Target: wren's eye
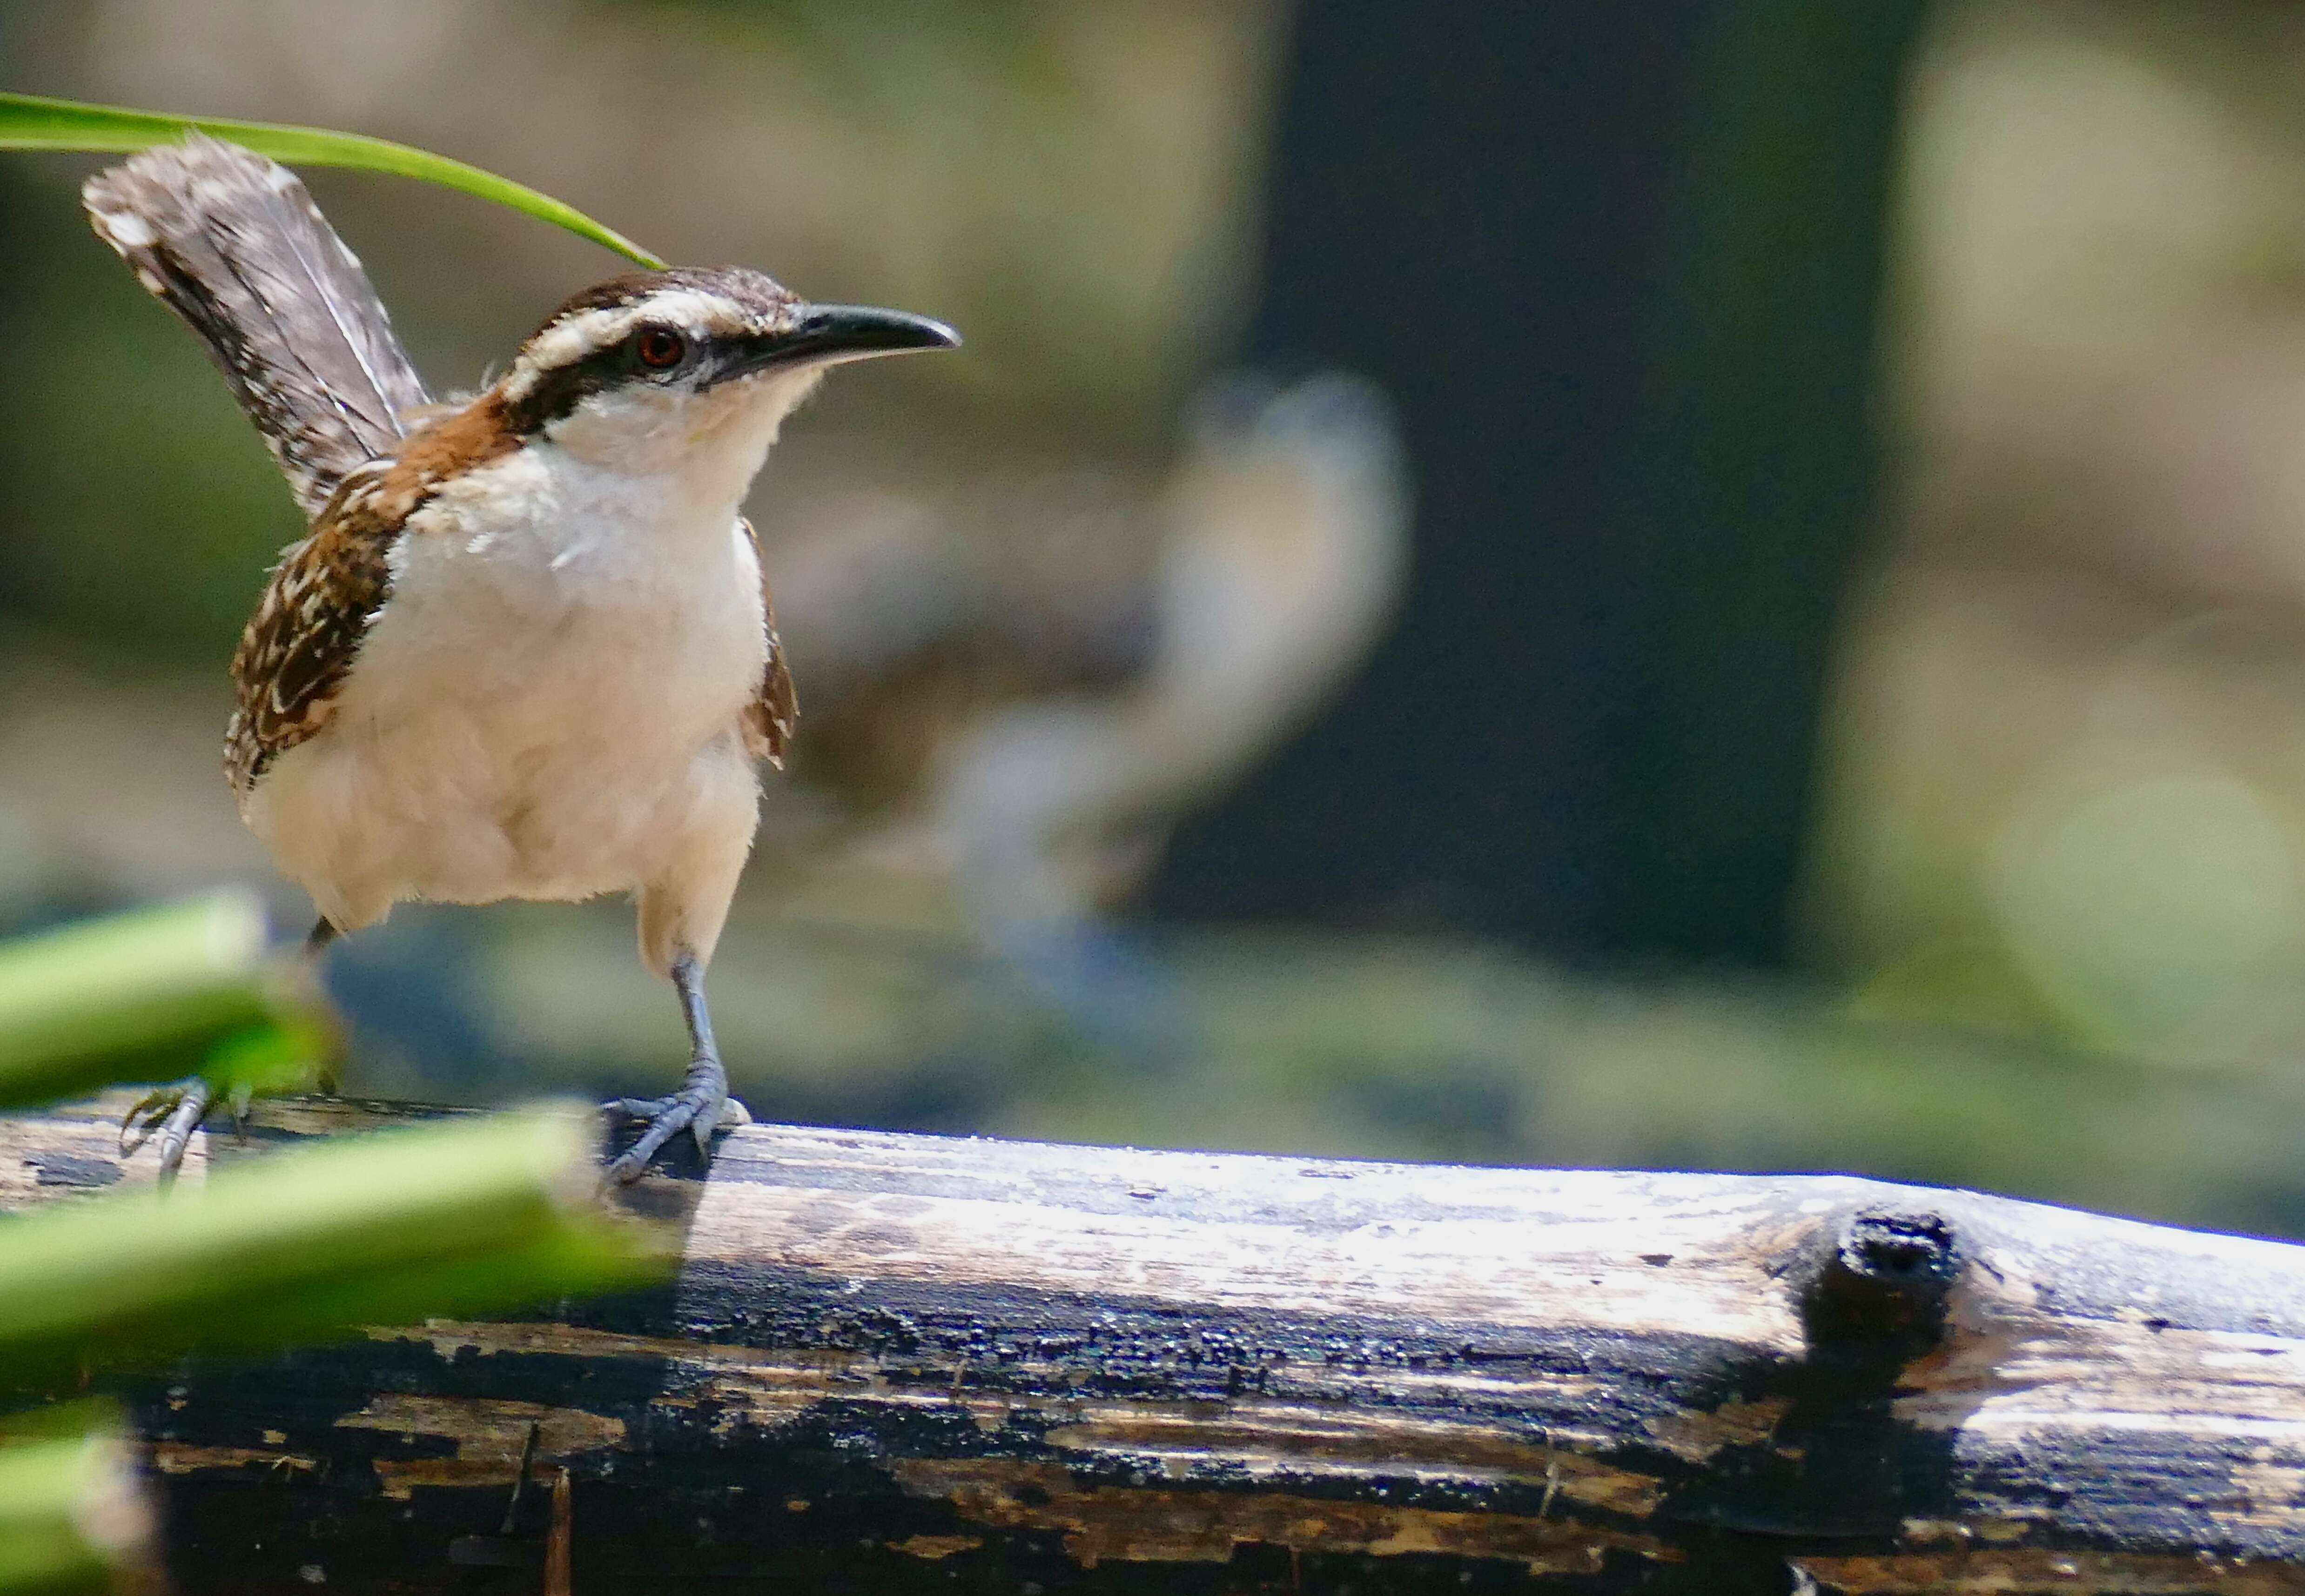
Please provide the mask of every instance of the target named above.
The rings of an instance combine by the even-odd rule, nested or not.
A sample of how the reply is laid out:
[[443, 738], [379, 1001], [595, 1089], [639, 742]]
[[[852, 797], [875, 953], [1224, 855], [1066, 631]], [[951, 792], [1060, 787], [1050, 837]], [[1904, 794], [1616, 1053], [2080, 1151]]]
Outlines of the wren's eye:
[[642, 332], [636, 342], [635, 352], [640, 364], [651, 369], [663, 370], [677, 366], [687, 354], [687, 343], [680, 334], [666, 328], [657, 327]]

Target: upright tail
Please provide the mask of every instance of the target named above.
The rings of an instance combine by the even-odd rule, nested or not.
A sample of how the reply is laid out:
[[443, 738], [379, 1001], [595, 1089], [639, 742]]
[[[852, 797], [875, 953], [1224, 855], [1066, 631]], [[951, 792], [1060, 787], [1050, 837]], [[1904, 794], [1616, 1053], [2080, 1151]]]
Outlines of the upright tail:
[[82, 199], [96, 233], [127, 261], [144, 287], [171, 307], [199, 335], [261, 435], [308, 518], [318, 514], [348, 471], [392, 449], [408, 430], [404, 417], [430, 399], [366, 274], [291, 172], [250, 150], [193, 132], [179, 144], [150, 149], [88, 181]]

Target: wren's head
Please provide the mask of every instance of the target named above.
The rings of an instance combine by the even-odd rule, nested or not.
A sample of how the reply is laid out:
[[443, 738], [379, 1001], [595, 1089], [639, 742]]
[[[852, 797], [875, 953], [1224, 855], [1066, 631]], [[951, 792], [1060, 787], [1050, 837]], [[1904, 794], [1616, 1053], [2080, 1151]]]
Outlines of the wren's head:
[[506, 427], [521, 435], [545, 437], [595, 464], [634, 474], [728, 472], [748, 482], [783, 420], [834, 364], [886, 354], [957, 346], [959, 336], [940, 322], [891, 310], [809, 304], [756, 270], [721, 267], [632, 273], [572, 296], [529, 337], [495, 392]]

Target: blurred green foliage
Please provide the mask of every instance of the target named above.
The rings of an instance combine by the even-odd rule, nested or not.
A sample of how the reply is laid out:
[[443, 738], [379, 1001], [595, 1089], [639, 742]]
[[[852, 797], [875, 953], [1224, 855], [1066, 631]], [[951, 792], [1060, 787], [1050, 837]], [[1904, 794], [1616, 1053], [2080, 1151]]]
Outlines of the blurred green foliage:
[[62, 1592], [106, 1589], [122, 1566], [140, 1559], [151, 1526], [135, 1488], [127, 1448], [108, 1426], [92, 1425], [82, 1433], [40, 1436], [0, 1445], [0, 1590], [11, 1592]]
[[248, 1353], [322, 1337], [352, 1326], [494, 1308], [637, 1282], [651, 1272], [649, 1255], [585, 1200], [594, 1184], [588, 1116], [540, 1111], [481, 1117], [287, 1152], [214, 1173], [197, 1193], [133, 1192], [27, 1214], [0, 1235], [0, 1363], [12, 1381], [67, 1379], [99, 1367], [151, 1362], [187, 1351]]
[[[98, 1372], [195, 1353], [242, 1354], [326, 1338], [357, 1325], [498, 1310], [651, 1279], [667, 1261], [646, 1235], [598, 1206], [590, 1116], [532, 1110], [395, 1132], [250, 1160], [172, 1192], [133, 1186], [0, 1218], [0, 1402], [38, 1412]], [[201, 1072], [227, 1089], [276, 1086], [310, 1073], [333, 1030], [306, 983], [276, 966], [253, 905], [229, 896], [149, 910], [0, 945], [0, 1100], [14, 1106], [155, 1073]], [[29, 1435], [0, 1421], [0, 1592], [100, 1585], [147, 1538], [109, 1409], [55, 1409]]]
[[47, 1101], [126, 1080], [169, 1080], [193, 1074], [208, 1076], [225, 1096], [236, 1091], [281, 1091], [302, 1082], [333, 1047], [328, 1015], [310, 984], [281, 977], [262, 961], [265, 930], [261, 908], [246, 896], [226, 894], [77, 925], [0, 945], [0, 1108]]

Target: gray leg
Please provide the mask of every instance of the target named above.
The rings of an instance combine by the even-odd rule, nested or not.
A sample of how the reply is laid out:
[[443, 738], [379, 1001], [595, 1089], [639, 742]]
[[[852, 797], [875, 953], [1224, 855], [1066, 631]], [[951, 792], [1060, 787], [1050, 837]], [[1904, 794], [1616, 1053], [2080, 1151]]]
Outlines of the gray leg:
[[212, 1101], [212, 1088], [205, 1079], [195, 1076], [154, 1091], [131, 1108], [122, 1122], [121, 1150], [123, 1158], [138, 1149], [157, 1132], [159, 1137], [157, 1180], [163, 1190], [174, 1184], [191, 1133], [200, 1125]]
[[[201, 1124], [213, 1102], [213, 1088], [204, 1078], [195, 1076], [154, 1091], [131, 1108], [122, 1122], [121, 1147], [123, 1157], [140, 1148], [157, 1133], [159, 1138], [157, 1179], [164, 1189], [174, 1184], [192, 1132]], [[324, 916], [317, 921], [304, 941], [304, 957], [314, 961], [342, 933]], [[246, 1107], [245, 1092], [232, 1106], [236, 1123]]]
[[637, 1179], [659, 1148], [683, 1129], [691, 1132], [701, 1159], [709, 1162], [710, 1136], [718, 1130], [749, 1121], [742, 1106], [729, 1098], [727, 1078], [714, 1040], [704, 992], [702, 969], [693, 954], [684, 952], [673, 961], [670, 972], [680, 998], [692, 1043], [692, 1056], [682, 1091], [666, 1098], [615, 1099], [603, 1107], [613, 1118], [644, 1123], [647, 1128], [632, 1147], [608, 1166], [608, 1176], [620, 1183]]

